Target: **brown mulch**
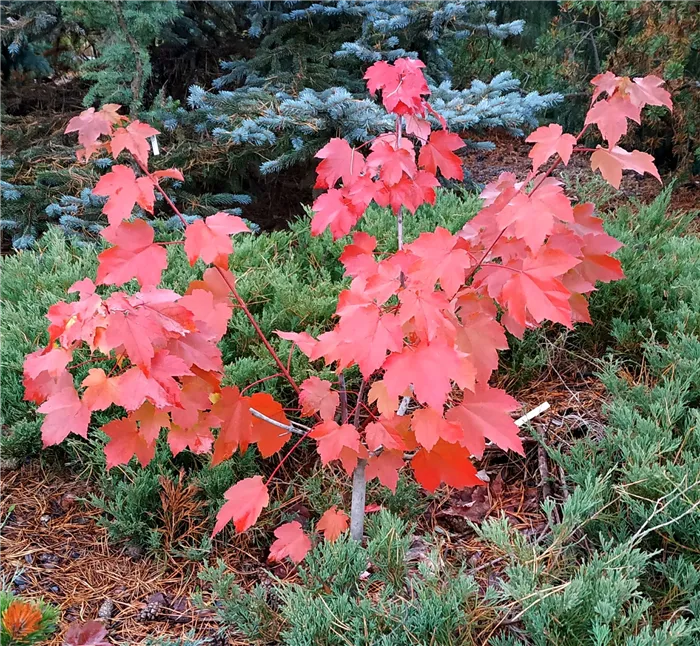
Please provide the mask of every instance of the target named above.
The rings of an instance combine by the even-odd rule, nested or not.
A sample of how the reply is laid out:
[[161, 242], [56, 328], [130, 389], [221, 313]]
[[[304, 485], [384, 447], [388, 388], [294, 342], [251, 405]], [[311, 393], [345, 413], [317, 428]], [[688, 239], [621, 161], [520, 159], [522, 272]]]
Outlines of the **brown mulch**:
[[[121, 546], [109, 543], [105, 529], [96, 524], [101, 513], [79, 500], [88, 494], [88, 487], [66, 471], [44, 471], [37, 460], [17, 470], [2, 473], [2, 518], [6, 521], [0, 539], [1, 567], [4, 580], [13, 582], [14, 591], [30, 598], [41, 597], [61, 609], [60, 630], [48, 645], [57, 646], [62, 643], [61, 636], [71, 621], [96, 619], [99, 608], [108, 599], [114, 603], [109, 635], [117, 643], [135, 643], [161, 632], [159, 624], [141, 622], [137, 619], [147, 599], [153, 594], [162, 593], [172, 600], [187, 599], [196, 586], [197, 567], [192, 564], [161, 563], [153, 559], [131, 558]], [[193, 629], [199, 634], [208, 634], [207, 618], [184, 610], [169, 612], [164, 609], [167, 632], [175, 636]], [[187, 623], [179, 623], [186, 614]]]

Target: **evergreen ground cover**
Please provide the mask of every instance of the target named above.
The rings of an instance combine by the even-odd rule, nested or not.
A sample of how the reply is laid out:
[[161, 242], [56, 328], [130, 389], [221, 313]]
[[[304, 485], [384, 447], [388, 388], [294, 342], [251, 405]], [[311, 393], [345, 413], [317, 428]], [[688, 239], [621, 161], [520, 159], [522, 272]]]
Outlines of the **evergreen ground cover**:
[[[206, 506], [198, 517], [205, 527], [177, 543], [162, 538], [164, 480], [175, 483], [182, 468], [198, 499], [216, 509], [225, 488], [259, 468], [253, 451], [214, 469], [188, 453], [173, 460], [164, 445], [148, 468], [130, 467], [105, 474], [99, 433], [41, 458], [71, 462], [71, 468], [97, 479], [93, 502], [103, 508], [112, 541], [127, 539], [156, 554], [165, 553], [203, 564], [200, 604], [217, 608], [222, 632], [258, 644], [484, 644], [603, 644], [636, 646], [697, 644], [700, 606], [700, 470], [700, 300], [700, 239], [687, 233], [690, 217], [668, 212], [668, 190], [650, 206], [627, 206], [605, 216], [609, 232], [626, 244], [619, 253], [627, 279], [601, 288], [590, 303], [595, 326], [581, 326], [563, 339], [554, 328], [528, 336], [503, 360], [502, 377], [521, 372], [526, 359], [531, 374], [562, 366], [573, 355], [599, 355], [593, 366], [606, 387], [605, 430], [546, 445], [552, 473], [560, 464], [566, 479], [542, 505], [547, 531], [527, 537], [505, 517], [476, 524], [474, 531], [497, 563], [475, 572], [465, 557], [461, 563], [445, 545], [455, 538], [443, 530], [429, 533], [421, 513], [431, 501], [419, 498], [413, 483], [403, 479], [392, 499], [369, 498], [388, 509], [372, 519], [366, 547], [343, 541], [319, 545], [291, 582], [279, 570], [268, 585], [252, 589], [218, 569], [213, 556], [223, 546], [209, 543]], [[25, 460], [40, 450], [39, 425], [32, 410], [21, 401], [21, 357], [42, 341], [44, 311], [72, 282], [95, 268], [95, 250], [71, 248], [57, 231], [43, 239], [41, 252], [25, 252], [2, 260], [3, 457]], [[303, 325], [320, 326], [327, 319], [344, 279], [331, 261], [338, 253], [329, 238], [311, 239], [302, 220], [286, 232], [259, 235], [240, 242], [233, 262], [253, 269], [240, 273], [239, 286], [266, 331]], [[332, 504], [342, 504], [342, 488], [316, 471], [306, 453], [288, 471], [289, 492], [278, 498], [282, 516], [299, 483], [304, 507], [314, 516]], [[235, 316], [223, 348], [228, 377], [238, 380], [275, 372], [242, 317]], [[477, 210], [477, 199], [444, 192], [434, 209], [424, 209], [408, 224], [407, 239], [436, 223], [455, 231]], [[391, 216], [376, 209], [368, 215], [364, 227], [383, 242], [391, 239]], [[194, 269], [173, 259], [165, 282], [176, 290], [191, 280]], [[252, 535], [249, 546], [265, 557], [265, 529]], [[266, 384], [277, 397], [291, 396], [274, 381]], [[556, 348], [556, 352], [532, 352], [533, 347]], [[288, 345], [275, 341], [286, 357]], [[420, 536], [423, 548], [412, 551]]]

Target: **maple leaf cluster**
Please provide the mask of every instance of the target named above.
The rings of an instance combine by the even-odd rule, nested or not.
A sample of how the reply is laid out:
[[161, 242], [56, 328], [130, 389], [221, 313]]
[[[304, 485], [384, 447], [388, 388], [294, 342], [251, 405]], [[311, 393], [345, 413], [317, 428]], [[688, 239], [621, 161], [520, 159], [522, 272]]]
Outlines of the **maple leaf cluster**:
[[[638, 123], [644, 105], [671, 105], [669, 96], [655, 77], [631, 80], [606, 73], [593, 79], [595, 90], [584, 130], [575, 137], [554, 123], [530, 134], [532, 169], [522, 180], [507, 172], [484, 188], [482, 210], [455, 235], [440, 227], [404, 245], [399, 229], [399, 252], [380, 254], [373, 237], [357, 230], [339, 258], [352, 282], [339, 296], [334, 327], [315, 338], [305, 332], [277, 332], [309, 358], [335, 367], [338, 384], [313, 376], [296, 385], [236, 291], [234, 277], [227, 268], [233, 236], [249, 230], [240, 218], [221, 212], [185, 227], [183, 246], [189, 262], [210, 265], [183, 295], [158, 287], [168, 256], [146, 220], [130, 218], [135, 204], [153, 214], [156, 191], [181, 216], [159, 184], [165, 178], [183, 180], [179, 170], [148, 171], [149, 138], [159, 133], [152, 127], [119, 115], [115, 104], [88, 110], [71, 120], [65, 132], [78, 132], [80, 160], [104, 146], [116, 159], [126, 150], [135, 164], [117, 164], [98, 182], [94, 192], [109, 197], [103, 210], [110, 224], [101, 234], [111, 246], [100, 254], [96, 279], [85, 278], [68, 289], [78, 300], [57, 303], [49, 309], [49, 344], [27, 356], [24, 366], [25, 398], [39, 404], [44, 445], [60, 443], [72, 432], [86, 438], [92, 413], [116, 406], [126, 413], [105, 425], [107, 467], [126, 463], [135, 456], [143, 466], [151, 460], [163, 428], [172, 451], [211, 452], [214, 465], [255, 443], [264, 458], [279, 452], [294, 431], [314, 440], [323, 465], [338, 461], [349, 475], [362, 460], [366, 475], [395, 491], [400, 471], [408, 462], [418, 483], [431, 492], [441, 484], [459, 487], [482, 485], [471, 459], [482, 456], [487, 441], [521, 454], [524, 450], [511, 414], [520, 407], [514, 397], [488, 384], [502, 350], [508, 348], [506, 330], [518, 337], [547, 320], [570, 327], [576, 322], [590, 322], [586, 300], [597, 284], [623, 278], [620, 263], [612, 255], [621, 245], [605, 232], [592, 204], [573, 204], [551, 172], [559, 163], [568, 164], [584, 131], [595, 123], [609, 147], [594, 150], [591, 162], [611, 184], [618, 186], [623, 168], [658, 175], [651, 156], [617, 147], [630, 119]], [[373, 139], [365, 153], [336, 137], [319, 151], [316, 188], [327, 189], [313, 204], [312, 234], [319, 235], [329, 228], [334, 240], [350, 233], [372, 201], [400, 216], [434, 200], [439, 178], [462, 179], [461, 138], [442, 127], [432, 131], [427, 85], [418, 59], [373, 64], [365, 75], [370, 93], [380, 92], [385, 109], [396, 116], [396, 130]], [[225, 334], [235, 303], [243, 310], [285, 377], [299, 394], [301, 416], [314, 419], [306, 431], [288, 420], [281, 405], [268, 394], [222, 385], [223, 367], [218, 343]], [[253, 525], [269, 502], [268, 483], [276, 471], [266, 481], [258, 475], [233, 484], [216, 519], [215, 535], [231, 520], [239, 533]], [[301, 561], [312, 545], [298, 521], [277, 528], [269, 559]], [[315, 525], [327, 540], [335, 540], [348, 526], [348, 516], [334, 506]], [[108, 362], [111, 368], [93, 367], [77, 388], [71, 373], [74, 351], [87, 347], [91, 362]], [[357, 364], [364, 381], [358, 393], [344, 391], [343, 370]], [[99, 285], [121, 286], [134, 280], [140, 285], [135, 293], [116, 291], [103, 298], [98, 292]]]

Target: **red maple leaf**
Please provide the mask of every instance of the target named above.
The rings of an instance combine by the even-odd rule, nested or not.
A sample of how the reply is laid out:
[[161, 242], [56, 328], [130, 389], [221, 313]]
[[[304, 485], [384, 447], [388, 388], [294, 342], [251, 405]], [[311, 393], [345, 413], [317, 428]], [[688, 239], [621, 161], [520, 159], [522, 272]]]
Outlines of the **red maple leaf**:
[[403, 451], [408, 449], [394, 422], [394, 418], [381, 418], [377, 421], [370, 422], [365, 429], [365, 440], [370, 451], [376, 451], [380, 446], [388, 450], [394, 449]]
[[329, 381], [320, 379], [316, 375], [306, 379], [301, 385], [301, 390], [299, 398], [302, 407], [301, 416], [310, 416], [318, 412], [324, 421], [332, 420], [340, 402], [340, 396], [338, 392], [331, 390], [332, 385]]
[[192, 332], [182, 337], [174, 338], [169, 340], [166, 347], [173, 354], [178, 356], [183, 359], [188, 366], [195, 366], [207, 372], [222, 372], [223, 368], [221, 351], [216, 345], [212, 343], [209, 336], [199, 332]]
[[340, 178], [346, 186], [350, 184], [363, 173], [365, 166], [365, 157], [342, 138], [332, 138], [328, 143], [314, 155], [323, 160], [318, 165], [316, 170], [318, 177], [314, 188], [332, 188]]
[[398, 183], [404, 175], [410, 178], [414, 177], [417, 171], [412, 145], [409, 140], [404, 139], [405, 145], [397, 148], [391, 143], [382, 140], [376, 141], [372, 146], [372, 150], [367, 159], [367, 165], [374, 175], [379, 170], [379, 177], [385, 184], [390, 186]]
[[436, 176], [438, 168], [445, 179], [452, 179], [463, 180], [462, 160], [452, 152], [464, 147], [464, 142], [459, 135], [443, 130], [438, 130], [431, 133], [427, 144], [422, 146], [419, 154], [418, 163], [425, 170]]
[[332, 461], [340, 458], [343, 449], [347, 448], [356, 453], [360, 451], [360, 437], [355, 427], [351, 424], [344, 424], [340, 427], [334, 420], [329, 420], [316, 425], [309, 436], [317, 441], [317, 449], [323, 464], [325, 465]]
[[100, 253], [98, 257], [99, 264], [96, 279], [98, 284], [121, 285], [136, 277], [141, 286], [154, 286], [160, 283], [162, 272], [167, 266], [167, 253], [164, 247], [154, 243], [154, 229], [143, 220], [138, 219], [133, 222], [123, 222], [115, 228], [111, 226], [102, 232], [103, 237], [115, 246]]
[[617, 76], [611, 71], [604, 72], [606, 73], [596, 75], [591, 81], [591, 84], [595, 86], [596, 88], [593, 93], [592, 100], [594, 103], [603, 91], [610, 96], [612, 96], [622, 78]]
[[361, 194], [354, 200], [349, 187], [339, 189], [332, 188], [318, 197], [314, 202], [312, 207], [314, 214], [311, 224], [312, 235], [320, 235], [326, 228], [330, 228], [334, 240], [346, 235], [359, 220], [372, 197]]
[[96, 112], [94, 106], [85, 110], [78, 115], [70, 120], [64, 132], [67, 134], [78, 131], [78, 142], [83, 146], [83, 150], [77, 152], [78, 159], [84, 158], [86, 160], [99, 148], [98, 141], [102, 135], [110, 135], [112, 131], [112, 122], [108, 114], [103, 111]]
[[508, 349], [508, 343], [503, 328], [492, 316], [479, 312], [469, 314], [460, 310], [459, 314], [463, 324], [457, 327], [455, 344], [458, 349], [468, 355], [476, 370], [476, 377], [477, 381], [487, 382], [493, 372], [498, 366], [498, 350]]
[[250, 409], [250, 398], [242, 396], [236, 386], [223, 388], [220, 392], [221, 396], [212, 408], [213, 415], [220, 420], [220, 430], [214, 445], [212, 464], [216, 465], [228, 458], [239, 448], [244, 453], [252, 440], [252, 423], [253, 419]]
[[411, 465], [416, 479], [427, 491], [432, 492], [442, 483], [458, 488], [483, 485], [485, 483], [479, 479], [470, 458], [469, 451], [458, 444], [451, 444], [441, 439], [435, 445], [431, 451], [421, 448], [411, 461]]
[[143, 166], [147, 165], [150, 147], [149, 143], [147, 138], [159, 134], [159, 131], [145, 123], [135, 120], [129, 124], [126, 128], [119, 128], [115, 130], [112, 136], [111, 143], [112, 155], [116, 159], [121, 152], [125, 149], [129, 151]]
[[298, 521], [292, 521], [279, 526], [274, 532], [276, 539], [271, 546], [268, 561], [282, 561], [285, 557], [289, 557], [294, 563], [300, 563], [305, 557], [312, 547], [311, 542]]
[[141, 466], [145, 467], [151, 460], [155, 453], [155, 442], [147, 443], [137, 427], [136, 421], [131, 417], [111, 421], [102, 427], [102, 431], [109, 436], [110, 440], [105, 447], [106, 465], [108, 469], [120, 464], [127, 464], [135, 454]]
[[542, 245], [545, 239], [552, 231], [556, 222], [560, 221], [573, 222], [573, 211], [570, 200], [564, 192], [560, 182], [554, 178], [548, 177], [542, 181], [532, 193], [528, 195], [522, 192], [516, 194], [497, 216], [497, 225], [501, 229], [514, 225], [513, 232], [517, 237], [525, 241], [532, 251], [536, 252]]
[[66, 367], [72, 359], [72, 351], [58, 347], [51, 347], [53, 348], [40, 349], [26, 356], [24, 363], [24, 374], [30, 379], [36, 379], [41, 373], [45, 372], [53, 378], [58, 378], [65, 371]]
[[214, 342], [220, 341], [226, 333], [233, 309], [227, 298], [224, 302], [215, 299], [215, 295], [211, 291], [203, 289], [195, 289], [179, 299], [179, 305], [186, 308], [192, 313], [194, 321], [196, 321], [198, 330], [209, 337]]
[[641, 118], [640, 108], [617, 94], [609, 99], [595, 103], [586, 116], [585, 125], [596, 123], [602, 135], [607, 141], [609, 147], [614, 146], [627, 131], [627, 118], [640, 124]]
[[630, 152], [616, 146], [611, 149], [605, 149], [599, 146], [591, 155], [591, 164], [592, 170], [599, 170], [604, 179], [614, 187], [619, 190], [623, 169], [632, 170], [640, 174], [648, 173], [662, 181], [654, 163], [654, 159], [652, 155], [635, 150]]
[[410, 322], [412, 332], [422, 340], [432, 341], [437, 338], [452, 338], [454, 330], [454, 324], [450, 316], [453, 305], [448, 299], [445, 293], [428, 289], [421, 290], [407, 289], [398, 294], [401, 305], [398, 315], [399, 320], [404, 326]]
[[457, 354], [452, 346], [442, 341], [422, 343], [415, 347], [405, 347], [401, 353], [391, 354], [384, 364], [385, 372], [383, 380], [391, 396], [402, 396], [412, 383], [416, 398], [421, 402], [440, 410], [444, 405], [448, 394], [452, 388], [451, 379], [461, 380], [462, 367]]
[[140, 433], [147, 443], [155, 442], [159, 436], [161, 428], [170, 428], [170, 419], [167, 412], [157, 409], [149, 402], [145, 402], [142, 406], [133, 412], [132, 416], [139, 424]]
[[207, 264], [212, 263], [223, 269], [228, 269], [228, 256], [234, 251], [230, 236], [237, 233], [250, 232], [250, 230], [241, 218], [223, 212], [219, 212], [202, 220], [197, 220], [186, 228], [185, 237], [185, 249], [190, 265], [194, 265], [199, 257]]
[[645, 77], [635, 77], [633, 84], [628, 84], [625, 88], [630, 98], [630, 100], [641, 108], [645, 105], [664, 106], [672, 111], [672, 104], [670, 92], [661, 87], [665, 81], [654, 75], [649, 75]]
[[353, 242], [345, 246], [344, 250], [338, 260], [346, 267], [346, 275], [355, 276], [364, 276], [368, 277], [376, 271], [377, 264], [374, 257], [374, 250], [376, 247], [376, 238], [364, 232], [358, 231], [353, 234]]
[[312, 336], [305, 332], [298, 333], [292, 332], [285, 332], [277, 330], [274, 332], [281, 338], [292, 342], [309, 358], [314, 351], [314, 350], [318, 342]]
[[526, 313], [527, 311], [538, 324], [547, 319], [571, 327], [571, 314], [568, 302], [570, 294], [558, 278], [581, 261], [559, 250], [545, 247], [535, 256], [526, 259], [520, 271], [513, 272], [505, 284], [498, 300], [513, 319], [522, 325], [526, 325]]
[[417, 59], [399, 58], [392, 64], [382, 61], [373, 64], [367, 71], [364, 77], [367, 81], [367, 86], [371, 94], [375, 94], [377, 90], [382, 89], [382, 100], [387, 111], [397, 114], [417, 114], [422, 115], [425, 111], [423, 95], [429, 95], [430, 91], [421, 70], [426, 65]]
[[404, 458], [401, 452], [387, 450], [382, 452], [377, 456], [370, 456], [367, 463], [365, 472], [365, 476], [368, 482], [376, 477], [381, 483], [395, 493], [399, 476], [398, 472], [404, 465]]
[[504, 450], [511, 450], [524, 455], [522, 443], [518, 435], [519, 430], [508, 413], [520, 408], [520, 404], [503, 390], [490, 387], [486, 384], [477, 384], [474, 393], [465, 389], [462, 404], [447, 410], [446, 418], [460, 426], [462, 430], [462, 436], [458, 441], [467, 448], [477, 457], [481, 457], [485, 444], [484, 438], [488, 438]]
[[38, 408], [38, 412], [46, 415], [41, 430], [44, 447], [61, 443], [71, 432], [86, 438], [90, 416], [90, 410], [80, 399], [72, 383], [72, 378], [69, 385], [65, 385], [62, 389], [54, 391], [42, 405]]
[[103, 347], [111, 349], [123, 347], [126, 353], [133, 364], [142, 367], [146, 372], [150, 369], [151, 361], [155, 354], [155, 347], [163, 345], [166, 339], [166, 334], [160, 321], [156, 320], [145, 308], [135, 307], [122, 293], [115, 293], [107, 301], [110, 313], [107, 319], [107, 323], [103, 341]]
[[442, 412], [429, 407], [416, 410], [412, 415], [411, 420], [411, 427], [415, 434], [416, 441], [426, 449], [430, 451], [441, 438], [449, 443], [459, 442], [463, 434], [461, 427], [457, 424], [449, 421], [444, 418]]
[[439, 281], [448, 298], [452, 298], [464, 282], [466, 271], [473, 264], [468, 251], [457, 247], [460, 239], [453, 235], [447, 230], [439, 226], [432, 232], [422, 233], [416, 240], [405, 247], [409, 251], [421, 261], [410, 269], [410, 276], [424, 283], [426, 287], [432, 288]]
[[[290, 432], [284, 430], [279, 427], [257, 417], [253, 416], [252, 423], [251, 441], [257, 444], [258, 450], [263, 458], [267, 458], [279, 451], [290, 437]], [[274, 400], [272, 396], [266, 393], [256, 393], [250, 396], [250, 407], [260, 413], [285, 425], [289, 425], [289, 421], [284, 413], [282, 405]]]
[[348, 529], [349, 523], [349, 517], [344, 511], [338, 510], [336, 505], [333, 506], [326, 510], [319, 520], [316, 526], [316, 530], [323, 533], [325, 540], [332, 542], [336, 541], [342, 533]]
[[562, 126], [558, 124], [552, 124], [538, 128], [527, 137], [526, 142], [535, 144], [528, 155], [532, 160], [534, 172], [553, 155], [558, 154], [561, 158], [564, 164], [567, 165], [571, 156], [573, 149], [576, 144], [576, 137], [570, 134], [564, 134]]
[[347, 312], [351, 308], [343, 309], [339, 300], [339, 313], [343, 316], [336, 330], [320, 335], [313, 357], [324, 356], [328, 364], [337, 360], [339, 367], [345, 367], [354, 362], [358, 364], [364, 377], [369, 378], [374, 371], [381, 367], [386, 358], [388, 352], [395, 352], [401, 350], [403, 343], [403, 334], [399, 319], [391, 313], [382, 313], [379, 307], [365, 300], [364, 305], [353, 312]]
[[194, 453], [199, 454], [208, 453], [212, 446], [214, 439], [210, 429], [210, 422], [207, 416], [203, 416], [202, 421], [188, 428], [183, 428], [174, 424], [169, 432], [167, 437], [169, 446], [174, 457], [187, 447]]
[[396, 411], [398, 407], [398, 398], [389, 394], [385, 384], [381, 379], [377, 381], [373, 382], [368, 392], [367, 398], [369, 403], [375, 402], [380, 413], [386, 417], [391, 417]]
[[90, 411], [100, 410], [104, 410], [113, 404], [120, 402], [120, 395], [121, 385], [118, 377], [109, 377], [102, 368], [89, 369], [88, 376], [80, 383], [85, 389], [83, 396], [83, 401]]
[[153, 182], [147, 177], [141, 177], [137, 179], [132, 169], [123, 165], [116, 165], [106, 174], [102, 176], [93, 189], [94, 195], [109, 196], [107, 202], [103, 208], [103, 213], [107, 216], [110, 225], [119, 225], [122, 220], [130, 218], [134, 205], [137, 204], [152, 214], [155, 200]]
[[218, 512], [213, 536], [219, 533], [228, 522], [233, 520], [236, 531], [240, 533], [246, 530], [256, 522], [261, 512], [269, 504], [269, 493], [262, 477], [258, 475], [241, 480], [227, 490], [224, 494], [226, 501]]
[[384, 207], [390, 206], [396, 215], [403, 206], [413, 214], [424, 203], [435, 204], [436, 195], [434, 188], [440, 185], [435, 175], [423, 170], [419, 170], [413, 179], [404, 175], [396, 185], [388, 185], [381, 181], [377, 181], [374, 196], [375, 200], [379, 206]]

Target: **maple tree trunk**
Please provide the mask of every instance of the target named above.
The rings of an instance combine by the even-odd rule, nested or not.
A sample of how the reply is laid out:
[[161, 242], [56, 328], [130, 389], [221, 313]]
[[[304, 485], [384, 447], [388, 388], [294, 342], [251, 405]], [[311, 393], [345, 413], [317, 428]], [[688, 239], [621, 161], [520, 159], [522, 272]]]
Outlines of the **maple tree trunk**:
[[367, 464], [366, 460], [360, 459], [353, 473], [351, 508], [350, 521], [350, 533], [352, 539], [361, 542], [363, 538], [364, 530], [366, 484], [365, 469]]

